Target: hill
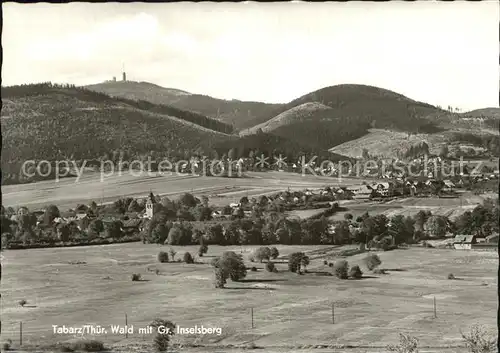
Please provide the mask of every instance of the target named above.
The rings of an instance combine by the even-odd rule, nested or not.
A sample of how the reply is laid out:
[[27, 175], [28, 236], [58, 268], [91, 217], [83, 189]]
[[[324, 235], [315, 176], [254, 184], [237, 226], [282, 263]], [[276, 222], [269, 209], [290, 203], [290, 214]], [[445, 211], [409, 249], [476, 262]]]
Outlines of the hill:
[[[260, 119], [270, 123], [260, 125], [266, 127], [268, 131], [280, 136], [293, 139], [298, 139], [305, 144], [328, 149], [340, 144], [363, 136], [368, 133], [368, 128], [381, 128], [404, 132], [427, 133], [437, 132], [442, 130], [433, 122], [425, 118], [441, 110], [428, 104], [412, 100], [404, 96], [391, 91], [375, 87], [362, 85], [338, 85], [325, 88], [312, 92], [292, 101]], [[312, 107], [313, 101], [322, 105], [323, 109], [303, 109], [307, 107]]]
[[308, 102], [292, 108], [265, 122], [257, 125], [249, 129], [240, 132], [240, 136], [243, 135], [254, 134], [261, 129], [264, 132], [270, 132], [280, 127], [300, 121], [305, 121], [314, 117], [315, 113], [321, 112], [326, 110], [330, 110], [331, 108], [327, 106], [317, 102]]
[[462, 114], [462, 115], [470, 117], [485, 118], [493, 118], [500, 119], [500, 108], [499, 108], [489, 107], [491, 108], [487, 108], [479, 109], [463, 113]]
[[127, 81], [123, 82], [107, 82], [86, 86], [89, 90], [105, 93], [113, 96], [131, 99], [148, 101], [157, 104], [165, 104], [170, 105], [179, 109], [190, 111], [210, 117], [232, 125], [237, 129], [241, 129], [250, 127], [262, 122], [258, 117], [263, 116], [282, 105], [256, 102], [250, 102], [235, 100], [227, 100], [215, 98], [206, 95], [194, 94], [179, 90], [170, 88], [166, 88], [147, 82], [140, 82]]
[[[47, 84], [39, 84], [2, 88], [3, 105], [1, 122], [2, 130], [2, 150], [1, 161], [4, 180], [17, 181], [21, 165], [27, 160], [46, 160], [50, 162], [66, 159], [73, 160], [108, 158], [117, 159], [120, 154], [126, 160], [143, 159], [147, 156], [156, 157], [184, 158], [194, 153], [209, 152], [215, 143], [233, 138], [232, 136], [209, 128], [211, 124], [217, 128], [224, 129], [225, 125], [207, 118], [152, 104], [116, 99], [80, 88]], [[187, 119], [199, 122], [197, 124]]]

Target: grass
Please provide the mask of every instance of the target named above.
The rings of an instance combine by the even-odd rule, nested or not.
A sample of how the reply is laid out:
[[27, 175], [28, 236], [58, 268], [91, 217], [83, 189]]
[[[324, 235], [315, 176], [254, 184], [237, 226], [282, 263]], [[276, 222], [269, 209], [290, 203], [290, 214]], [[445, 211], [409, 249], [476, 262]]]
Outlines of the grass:
[[65, 179], [58, 182], [52, 181], [45, 181], [32, 184], [2, 186], [2, 203], [7, 206], [27, 206], [31, 210], [55, 203], [62, 210], [75, 206], [79, 203], [89, 203], [93, 200], [97, 202], [110, 202], [122, 197], [144, 197], [151, 191], [156, 194], [166, 195], [170, 197], [175, 197], [187, 192], [191, 192], [197, 196], [206, 195], [210, 198], [210, 203], [220, 206], [239, 201], [242, 196], [254, 197], [275, 192], [289, 187], [293, 190], [308, 188], [317, 188], [327, 185], [352, 185], [361, 183], [362, 179], [351, 179], [343, 178], [340, 182], [337, 178], [318, 177], [310, 175], [302, 176], [296, 173], [278, 172], [248, 172], [246, 178], [200, 177], [188, 175], [133, 176], [125, 172], [121, 176], [116, 173], [112, 176], [101, 179], [100, 173], [87, 172], [79, 179]]
[[[222, 336], [180, 335], [174, 338], [176, 343], [219, 346], [255, 344], [260, 347], [289, 347], [344, 344], [385, 347], [398, 341], [398, 332], [408, 332], [419, 338], [421, 346], [449, 346], [464, 344], [459, 330], [466, 331], [472, 324], [479, 323], [491, 329], [496, 327], [497, 281], [496, 272], [498, 257], [497, 253], [414, 248], [379, 253], [383, 268], [390, 269], [385, 276], [370, 274], [361, 261], [367, 254], [359, 254], [346, 258], [351, 266], [358, 264], [367, 277], [357, 281], [338, 280], [333, 276], [318, 276], [314, 273], [333, 271], [322, 261], [338, 248], [317, 246], [277, 246], [281, 256], [275, 262], [278, 273], [266, 272], [263, 264], [255, 264], [257, 272], [248, 272], [246, 281], [239, 283], [229, 281], [225, 290], [215, 289], [213, 285], [213, 272], [209, 260], [227, 250], [243, 251], [244, 259], [256, 247], [230, 247], [210, 246], [208, 254], [199, 260], [207, 264], [158, 263], [156, 257], [162, 246], [145, 244], [120, 244], [114, 245], [60, 249], [7, 250], [4, 254], [2, 332], [4, 337], [18, 337], [19, 322], [24, 321], [23, 341], [27, 344], [52, 343], [67, 340], [72, 337], [53, 335], [50, 324], [80, 325], [92, 323], [107, 327], [124, 323], [124, 312], [128, 314], [128, 323], [136, 328], [143, 327], [157, 317], [171, 320], [183, 327], [198, 325], [222, 327]], [[300, 276], [287, 272], [286, 255], [296, 251], [304, 251], [311, 256], [310, 272]], [[107, 344], [143, 344], [154, 339], [134, 333], [129, 339], [109, 333], [95, 338]], [[198, 246], [174, 247], [180, 257], [186, 251], [195, 253]], [[21, 308], [16, 302], [23, 297], [36, 305], [32, 308]], [[145, 280], [135, 283], [130, 281], [130, 273], [140, 273]], [[71, 261], [84, 260], [88, 263], [78, 267], [67, 264]], [[161, 270], [162, 276], [146, 271], [152, 265]], [[249, 312], [253, 306], [255, 329], [251, 329]], [[449, 281], [446, 276], [451, 271], [462, 281]], [[433, 297], [437, 298], [437, 318], [433, 319]], [[331, 303], [335, 303], [335, 326], [331, 322]], [[108, 275], [112, 280], [103, 280]]]

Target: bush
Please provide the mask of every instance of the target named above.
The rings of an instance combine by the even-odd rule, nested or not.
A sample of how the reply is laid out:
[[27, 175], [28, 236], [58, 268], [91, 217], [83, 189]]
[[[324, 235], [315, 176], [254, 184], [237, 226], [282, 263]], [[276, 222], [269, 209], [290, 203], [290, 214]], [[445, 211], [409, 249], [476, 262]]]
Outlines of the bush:
[[267, 262], [266, 266], [266, 270], [269, 272], [274, 272], [276, 270], [275, 265], [273, 262], [269, 261], [270, 262]]
[[257, 272], [257, 268], [255, 267], [251, 267], [251, 271], [253, 272]]
[[361, 279], [363, 274], [359, 266], [358, 265], [354, 265], [354, 266], [350, 268], [349, 273], [349, 277], [352, 278], [357, 279]]
[[176, 325], [168, 320], [156, 319], [149, 325], [157, 330], [155, 330], [156, 332], [159, 327], [171, 329], [168, 333], [157, 333], [155, 337], [153, 342], [154, 346], [157, 351], [167, 351], [169, 344], [170, 340], [170, 336], [175, 335], [175, 329]]
[[301, 273], [301, 266], [306, 267], [309, 263], [309, 257], [307, 256], [302, 252], [296, 252], [289, 255], [288, 267], [291, 272]]
[[60, 350], [67, 352], [98, 352], [105, 351], [104, 345], [101, 341], [95, 340], [81, 339], [76, 341], [65, 343], [64, 342]]
[[461, 331], [462, 338], [466, 341], [466, 345], [471, 353], [492, 353], [496, 351], [495, 348], [497, 344], [497, 339], [494, 337], [489, 337], [489, 336], [482, 326], [477, 325], [473, 325], [469, 334], [465, 334]]
[[382, 262], [377, 254], [371, 254], [366, 257], [363, 260], [367, 268], [371, 271], [373, 270], [381, 264]]
[[451, 273], [449, 274], [448, 274], [447, 278], [450, 280], [454, 280], [455, 278], [455, 276]]
[[216, 267], [215, 270], [215, 288], [224, 288], [225, 285], [227, 281], [227, 274], [220, 268]]
[[279, 252], [277, 248], [276, 247], [272, 247], [270, 248], [271, 254], [270, 253], [271, 259], [275, 259], [279, 256]]
[[141, 275], [136, 273], [133, 273], [131, 277], [132, 281], [140, 281], [141, 279]]
[[162, 251], [160, 252], [159, 252], [157, 257], [159, 262], [161, 263], [165, 263], [169, 262], [169, 257], [167, 252]]
[[183, 257], [184, 262], [187, 264], [193, 264], [194, 262], [194, 260], [192, 256], [189, 252], [186, 252]]
[[328, 262], [328, 265], [331, 269], [334, 265], [334, 264], [330, 262], [329, 264]]
[[401, 334], [400, 335], [400, 341], [398, 345], [391, 345], [387, 347], [389, 351], [393, 352], [404, 353], [418, 353], [418, 339], [409, 335]]
[[172, 259], [173, 262], [174, 260], [174, 258], [177, 252], [172, 248], [170, 248], [169, 251], [169, 253]]
[[323, 263], [324, 265], [328, 265], [328, 261], [324, 260]]
[[270, 261], [269, 260], [271, 257], [271, 252], [270, 248], [266, 247], [260, 247], [254, 251], [253, 257], [262, 263], [263, 259], [264, 260]]
[[12, 340], [8, 339], [7, 341], [2, 344], [2, 351], [9, 351], [11, 349], [12, 345]]
[[22, 307], [23, 307], [27, 304], [27, 300], [23, 299], [19, 301], [18, 304]]
[[198, 256], [201, 257], [208, 252], [208, 246], [205, 244], [201, 244], [198, 251]]
[[341, 261], [336, 262], [333, 270], [336, 277], [342, 279], [347, 279], [348, 277], [348, 262], [344, 260], [339, 260]]

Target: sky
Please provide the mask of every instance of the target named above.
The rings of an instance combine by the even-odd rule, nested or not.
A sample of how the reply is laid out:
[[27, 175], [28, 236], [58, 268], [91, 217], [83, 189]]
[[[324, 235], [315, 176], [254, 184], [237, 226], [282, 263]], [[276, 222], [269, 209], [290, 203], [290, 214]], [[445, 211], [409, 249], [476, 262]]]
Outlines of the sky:
[[2, 86], [47, 81], [80, 85], [98, 83], [115, 77], [120, 78], [123, 64], [129, 80], [150, 82], [163, 86], [220, 98], [283, 103], [320, 88], [340, 84], [368, 84], [392, 90], [414, 99], [436, 105], [458, 107], [464, 111], [487, 107], [499, 107], [499, 7], [496, 1], [468, 2], [425, 2], [271, 3], [166, 3], [162, 4], [124, 3], [91, 4], [87, 3], [52, 4], [27, 4], [3, 3], [3, 53]]

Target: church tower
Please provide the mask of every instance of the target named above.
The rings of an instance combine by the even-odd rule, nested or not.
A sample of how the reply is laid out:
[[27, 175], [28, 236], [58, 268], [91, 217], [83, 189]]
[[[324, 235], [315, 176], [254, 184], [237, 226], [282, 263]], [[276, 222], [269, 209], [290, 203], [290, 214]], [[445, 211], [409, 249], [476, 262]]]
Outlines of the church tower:
[[151, 191], [146, 201], [146, 218], [152, 219], [151, 218], [153, 217], [154, 213], [154, 205], [156, 202], [155, 198], [152, 192]]

